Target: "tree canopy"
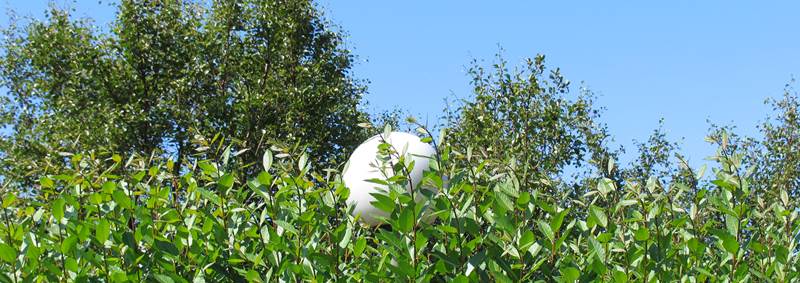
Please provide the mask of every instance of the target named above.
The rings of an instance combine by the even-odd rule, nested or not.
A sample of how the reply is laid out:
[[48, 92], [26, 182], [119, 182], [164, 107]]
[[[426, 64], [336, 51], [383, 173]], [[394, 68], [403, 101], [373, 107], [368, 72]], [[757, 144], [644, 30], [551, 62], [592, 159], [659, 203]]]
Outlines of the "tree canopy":
[[55, 153], [104, 150], [121, 153], [156, 152], [177, 156], [179, 167], [195, 134], [213, 135], [218, 133], [237, 141], [240, 149], [251, 148], [243, 154], [243, 164], [252, 164], [260, 159], [259, 150], [270, 141], [278, 140], [286, 144], [307, 147], [313, 160], [326, 164], [338, 160], [361, 140], [363, 131], [356, 124], [370, 120], [360, 107], [365, 88], [350, 72], [354, 57], [344, 46], [341, 34], [323, 16], [311, 1], [271, 1], [255, 0], [233, 1], [159, 1], [125, 0], [120, 3], [116, 20], [107, 29], [95, 27], [89, 19], [75, 19], [65, 10], [52, 7], [44, 21], [34, 20], [21, 26], [14, 24], [5, 31], [6, 38], [0, 47], [0, 82], [7, 90], [1, 114], [3, 124], [11, 131], [0, 143], [3, 156], [2, 175], [25, 175], [30, 169], [65, 165], [64, 158]]

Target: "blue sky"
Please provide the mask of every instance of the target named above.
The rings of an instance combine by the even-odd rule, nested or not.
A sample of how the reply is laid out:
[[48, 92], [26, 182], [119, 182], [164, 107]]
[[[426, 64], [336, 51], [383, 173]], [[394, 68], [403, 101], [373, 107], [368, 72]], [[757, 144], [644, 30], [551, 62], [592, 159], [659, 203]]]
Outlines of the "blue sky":
[[[424, 120], [434, 121], [441, 113], [444, 97], [470, 97], [470, 85], [464, 69], [472, 58], [485, 60], [488, 65], [501, 45], [510, 64], [519, 64], [526, 58], [541, 53], [546, 55], [549, 66], [560, 68], [576, 89], [582, 83], [598, 94], [598, 105], [606, 108], [602, 118], [618, 143], [632, 150], [632, 139], [645, 140], [663, 117], [669, 138], [678, 140], [693, 164], [699, 164], [715, 150], [703, 142], [710, 121], [719, 124], [734, 124], [742, 134], [757, 135], [756, 125], [765, 119], [771, 109], [762, 103], [767, 97], [780, 97], [786, 83], [800, 72], [800, 39], [797, 26], [800, 1], [640, 1], [492, 1], [345, 1], [319, 0], [329, 20], [339, 25], [347, 35], [347, 45], [359, 57], [354, 76], [370, 81], [368, 99], [374, 111], [399, 107]], [[92, 17], [103, 23], [113, 18], [113, 9], [96, 1], [56, 1], [60, 6], [71, 5], [77, 14]], [[12, 8], [19, 14], [41, 17], [48, 1], [5, 0], [3, 8]], [[2, 16], [0, 23], [7, 23], [7, 18]]]

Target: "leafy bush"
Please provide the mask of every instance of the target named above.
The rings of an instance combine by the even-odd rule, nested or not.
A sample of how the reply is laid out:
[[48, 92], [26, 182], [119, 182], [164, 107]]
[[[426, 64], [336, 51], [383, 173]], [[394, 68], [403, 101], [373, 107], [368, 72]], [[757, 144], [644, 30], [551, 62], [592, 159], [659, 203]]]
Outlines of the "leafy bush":
[[[623, 187], [610, 179], [600, 179], [596, 188], [561, 205], [542, 199], [537, 187], [519, 187], [519, 177], [512, 171], [496, 174], [485, 167], [490, 160], [453, 151], [445, 133], [438, 140], [439, 155], [422, 181], [440, 190], [416, 205], [404, 188], [405, 177], [399, 175], [384, 181], [392, 188], [376, 205], [392, 213], [383, 228], [362, 227], [348, 212], [347, 192], [336, 169], [312, 170], [306, 153], [274, 147], [263, 155], [263, 170], [255, 176], [241, 176], [236, 154], [218, 138], [210, 146], [212, 159], [194, 160], [181, 176], [173, 176], [173, 161], [147, 156], [134, 156], [124, 160], [116, 154], [67, 155], [70, 165], [57, 175], [42, 176], [34, 193], [4, 192], [0, 251], [2, 282], [49, 281], [154, 281], [166, 282], [269, 281], [453, 281], [457, 282], [520, 281], [692, 281], [793, 281], [797, 279], [797, 208], [784, 190], [777, 201], [765, 199], [750, 185], [748, 172], [742, 170], [742, 152], [728, 153], [727, 134], [711, 140], [721, 143], [711, 181], [694, 187], [679, 183], [663, 184], [651, 177], [646, 183], [628, 182]], [[431, 224], [417, 220], [422, 213], [436, 217]], [[694, 178], [702, 179], [703, 172], [694, 172]]]
[[[543, 55], [527, 61], [521, 70], [510, 71], [502, 57], [490, 72], [476, 64], [471, 70], [475, 96], [452, 111], [436, 141], [426, 128], [409, 121], [438, 152], [422, 182], [438, 190], [416, 204], [405, 189], [410, 163], [397, 162], [394, 177], [377, 181], [391, 188], [373, 204], [390, 213], [382, 228], [362, 226], [346, 201], [349, 191], [341, 181], [341, 159], [371, 130], [356, 125], [369, 119], [359, 107], [364, 88], [349, 72], [353, 59], [310, 0], [282, 1], [158, 1], [124, 0], [110, 33], [100, 32], [85, 21], [74, 21], [66, 12], [53, 9], [48, 22], [34, 22], [20, 29], [12, 26], [0, 48], [0, 81], [10, 92], [1, 97], [0, 122], [11, 132], [0, 136], [0, 174], [2, 205], [0, 232], [0, 282], [101, 281], [217, 282], [224, 281], [285, 282], [309, 281], [560, 282], [589, 281], [798, 282], [798, 208], [800, 103], [791, 91], [772, 103], [779, 115], [763, 124], [764, 140], [733, 136], [727, 127], [713, 127], [708, 141], [718, 146], [709, 176], [705, 167], [694, 171], [660, 128], [639, 148], [638, 158], [627, 167], [617, 165], [620, 151], [608, 150], [608, 134], [588, 90], [571, 97], [568, 82], [557, 69], [546, 72]], [[384, 113], [379, 120], [397, 126], [395, 113]], [[565, 177], [569, 166], [576, 167], [585, 174]], [[210, 139], [196, 133], [222, 132]]]

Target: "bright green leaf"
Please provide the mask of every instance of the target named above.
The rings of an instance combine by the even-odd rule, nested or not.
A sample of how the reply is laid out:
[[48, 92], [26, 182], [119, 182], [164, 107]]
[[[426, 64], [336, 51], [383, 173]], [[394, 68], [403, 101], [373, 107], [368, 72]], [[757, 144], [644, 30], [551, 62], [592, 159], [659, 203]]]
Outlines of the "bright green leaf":
[[594, 205], [591, 205], [589, 211], [590, 217], [592, 217], [600, 226], [605, 227], [608, 225], [608, 220], [606, 215], [602, 208], [598, 207]]
[[110, 225], [109, 221], [105, 219], [101, 219], [98, 223], [96, 229], [96, 238], [100, 243], [104, 243], [109, 237], [110, 233]]
[[410, 232], [413, 228], [415, 220], [413, 215], [414, 211], [414, 207], [408, 207], [402, 211], [399, 217], [398, 222], [400, 231], [405, 232]]
[[58, 198], [53, 202], [52, 207], [52, 214], [57, 221], [58, 221], [64, 217], [65, 207], [65, 200], [62, 198]]
[[648, 228], [643, 226], [641, 227], [635, 231], [634, 235], [634, 239], [637, 241], [645, 241], [649, 239], [650, 235], [649, 230], [647, 229]]
[[77, 235], [71, 235], [63, 240], [60, 247], [63, 254], [67, 254], [75, 248], [77, 244], [78, 240], [78, 239]]
[[16, 258], [17, 258], [17, 254], [15, 250], [10, 246], [4, 243], [0, 243], [0, 259], [9, 263], [13, 263]]

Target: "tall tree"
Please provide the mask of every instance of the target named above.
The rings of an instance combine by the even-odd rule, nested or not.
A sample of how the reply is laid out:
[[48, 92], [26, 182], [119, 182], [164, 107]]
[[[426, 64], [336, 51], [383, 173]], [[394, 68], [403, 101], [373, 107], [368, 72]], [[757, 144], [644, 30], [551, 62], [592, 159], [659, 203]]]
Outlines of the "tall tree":
[[549, 184], [551, 180], [557, 180], [568, 166], [579, 167], [585, 160], [594, 160], [596, 165], [604, 169], [609, 159], [614, 160], [614, 153], [606, 149], [605, 143], [608, 137], [605, 126], [598, 122], [599, 109], [594, 106], [592, 93], [584, 89], [579, 92], [570, 91], [570, 83], [561, 73], [559, 69], [548, 69], [543, 54], [527, 60], [522, 67], [514, 69], [509, 68], [506, 60], [500, 54], [491, 68], [486, 68], [474, 61], [469, 73], [472, 77], [473, 97], [465, 101], [455, 110], [448, 111], [448, 126], [452, 132], [449, 138], [456, 151], [493, 161], [486, 166], [499, 173], [515, 173], [526, 190], [542, 186], [542, 180]]
[[14, 23], [3, 32], [7, 36], [0, 49], [0, 82], [7, 90], [0, 115], [7, 132], [0, 143], [1, 154], [0, 175], [24, 176], [29, 169], [65, 165], [64, 158], [57, 152], [76, 152], [99, 149], [123, 153], [153, 151], [176, 155], [180, 166], [196, 133], [211, 134], [220, 133], [238, 142], [239, 149], [250, 148], [242, 154], [243, 164], [253, 164], [259, 160], [264, 145], [273, 140], [307, 147], [313, 159], [325, 163], [339, 159], [362, 139], [365, 132], [356, 125], [369, 119], [360, 109], [365, 87], [350, 74], [353, 57], [343, 45], [343, 38], [310, 0], [240, 0], [234, 1], [122, 0], [116, 18], [108, 30], [96, 28], [89, 19], [75, 19], [65, 10], [52, 7], [44, 21], [33, 20], [24, 24]]
[[783, 96], [777, 99], [771, 98], [766, 101], [772, 108], [773, 114], [759, 127], [763, 135], [761, 139], [751, 138], [738, 142], [748, 149], [747, 165], [752, 167], [751, 171], [753, 175], [755, 189], [768, 196], [776, 197], [785, 192], [794, 202], [800, 194], [800, 101], [797, 94], [792, 88], [793, 82], [786, 85]]

